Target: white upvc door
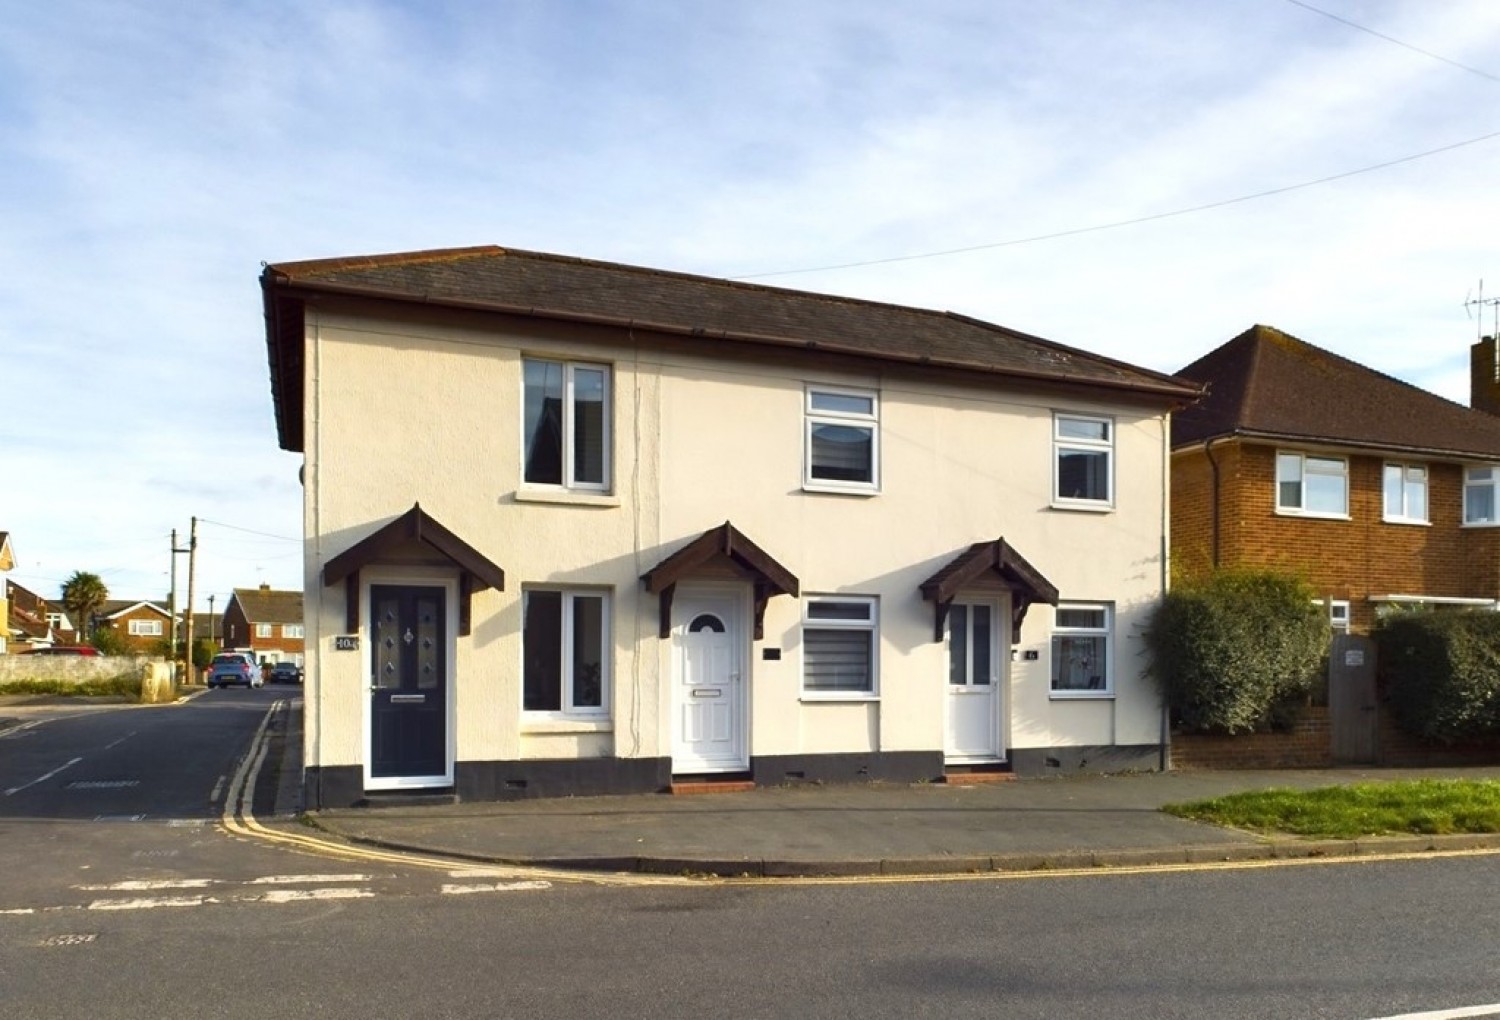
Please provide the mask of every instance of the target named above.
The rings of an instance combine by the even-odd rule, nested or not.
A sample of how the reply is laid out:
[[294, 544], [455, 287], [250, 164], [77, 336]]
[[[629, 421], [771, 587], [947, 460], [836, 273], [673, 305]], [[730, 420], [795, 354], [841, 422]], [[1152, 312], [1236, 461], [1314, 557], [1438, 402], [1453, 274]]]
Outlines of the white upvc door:
[[679, 590], [674, 600], [673, 659], [673, 773], [686, 774], [741, 771], [748, 768], [748, 686], [745, 671], [746, 650], [742, 646], [746, 622], [745, 600], [731, 592]]
[[946, 761], [957, 764], [998, 762], [1004, 759], [1003, 720], [1005, 667], [1001, 654], [1005, 628], [1002, 602], [998, 600], [960, 600], [953, 603], [948, 616], [947, 657], [948, 661], [945, 754]]

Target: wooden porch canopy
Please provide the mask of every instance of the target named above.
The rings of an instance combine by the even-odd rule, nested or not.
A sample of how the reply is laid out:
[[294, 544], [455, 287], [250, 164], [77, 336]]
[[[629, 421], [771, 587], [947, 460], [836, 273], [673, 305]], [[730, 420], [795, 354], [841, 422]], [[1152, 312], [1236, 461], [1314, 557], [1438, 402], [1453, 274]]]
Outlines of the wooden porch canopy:
[[418, 502], [411, 509], [328, 561], [323, 570], [323, 582], [327, 587], [344, 581], [346, 593], [346, 627], [351, 634], [359, 629], [359, 577], [361, 569], [373, 563], [399, 561], [396, 555], [413, 550], [432, 550], [460, 570], [459, 635], [471, 634], [471, 595], [490, 587], [504, 591], [504, 571], [421, 509]]
[[934, 641], [942, 641], [946, 622], [952, 603], [960, 591], [971, 586], [987, 574], [993, 573], [1012, 591], [1012, 644], [1017, 642], [1021, 624], [1030, 605], [1036, 602], [1043, 602], [1055, 606], [1059, 598], [1058, 589], [1001, 538], [992, 541], [975, 544], [940, 570], [920, 586], [923, 598], [935, 604]]
[[795, 596], [799, 594], [799, 579], [726, 521], [720, 526], [710, 529], [662, 561], [642, 577], [647, 592], [659, 595], [659, 636], [664, 639], [671, 634], [671, 607], [677, 582], [685, 576], [717, 560], [725, 560], [753, 583], [754, 595], [754, 639], [762, 639], [764, 631], [763, 622], [765, 607], [770, 597], [783, 594]]

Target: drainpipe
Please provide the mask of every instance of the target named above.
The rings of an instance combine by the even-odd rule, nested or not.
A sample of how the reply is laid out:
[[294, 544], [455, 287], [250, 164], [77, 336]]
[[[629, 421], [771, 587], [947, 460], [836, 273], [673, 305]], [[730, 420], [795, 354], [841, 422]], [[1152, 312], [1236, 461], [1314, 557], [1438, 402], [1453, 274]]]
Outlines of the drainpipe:
[[1211, 472], [1211, 566], [1215, 571], [1220, 567], [1220, 480], [1219, 467], [1212, 454], [1212, 444], [1223, 437], [1219, 436], [1205, 440], [1204, 451], [1209, 463]]

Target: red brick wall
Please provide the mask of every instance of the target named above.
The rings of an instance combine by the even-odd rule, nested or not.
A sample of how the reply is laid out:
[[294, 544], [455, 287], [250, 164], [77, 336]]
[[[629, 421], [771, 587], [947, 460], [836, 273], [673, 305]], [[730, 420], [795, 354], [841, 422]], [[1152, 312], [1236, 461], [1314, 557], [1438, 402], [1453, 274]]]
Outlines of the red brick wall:
[[[1429, 526], [1396, 524], [1383, 521], [1383, 457], [1357, 455], [1349, 457], [1349, 520], [1300, 517], [1275, 513], [1275, 447], [1231, 442], [1213, 448], [1219, 467], [1219, 564], [1284, 569], [1304, 577], [1321, 596], [1350, 601], [1353, 629], [1366, 632], [1375, 622], [1371, 595], [1400, 594], [1457, 597], [1492, 597], [1500, 594], [1500, 533], [1495, 529], [1462, 529], [1462, 467], [1450, 464], [1429, 464]], [[1196, 576], [1211, 564], [1211, 473], [1202, 448], [1174, 457], [1172, 488], [1172, 552], [1178, 577]]]
[[1171, 767], [1175, 769], [1248, 769], [1329, 767], [1333, 764], [1328, 709], [1320, 707], [1306, 708], [1292, 730], [1286, 733], [1260, 733], [1224, 736], [1173, 734], [1171, 748]]
[[[1322, 707], [1306, 708], [1291, 732], [1217, 736], [1173, 734], [1171, 750], [1172, 769], [1223, 769], [1321, 768], [1334, 766], [1329, 709]], [[1398, 729], [1385, 708], [1381, 706], [1375, 764], [1385, 767], [1447, 767], [1500, 764], [1500, 738], [1447, 745], [1425, 742]]]

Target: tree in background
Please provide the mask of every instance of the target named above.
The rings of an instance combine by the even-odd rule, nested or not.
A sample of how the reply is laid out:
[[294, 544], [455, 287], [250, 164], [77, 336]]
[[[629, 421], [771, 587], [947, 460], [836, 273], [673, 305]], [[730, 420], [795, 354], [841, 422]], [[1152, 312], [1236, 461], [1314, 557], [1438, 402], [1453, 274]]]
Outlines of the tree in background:
[[92, 637], [94, 630], [94, 618], [109, 597], [108, 588], [97, 574], [76, 570], [61, 587], [62, 602], [78, 626], [81, 638], [87, 640]]
[[106, 656], [125, 656], [134, 654], [134, 649], [126, 637], [115, 627], [106, 624], [95, 628], [88, 642]]

